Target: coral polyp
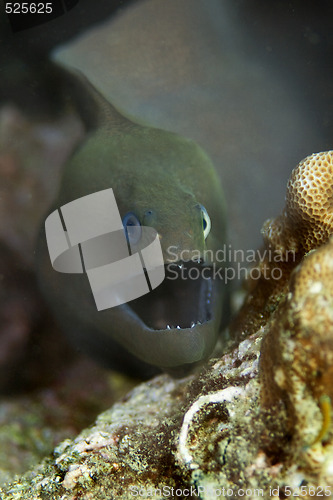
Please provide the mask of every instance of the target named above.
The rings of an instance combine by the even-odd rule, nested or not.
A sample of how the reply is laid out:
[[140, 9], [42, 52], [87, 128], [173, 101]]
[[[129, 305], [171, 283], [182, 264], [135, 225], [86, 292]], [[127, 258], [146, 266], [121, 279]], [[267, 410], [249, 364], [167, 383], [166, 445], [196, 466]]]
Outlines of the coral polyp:
[[[248, 278], [246, 284], [248, 294], [241, 310], [231, 327], [232, 334], [245, 336], [252, 333], [265, 323], [283, 296], [288, 293], [290, 276], [295, 267], [299, 264], [306, 253], [326, 243], [333, 232], [333, 151], [314, 153], [301, 161], [291, 174], [287, 185], [286, 204], [282, 214], [275, 218], [266, 220], [261, 230], [264, 241], [264, 249], [268, 250], [266, 258], [255, 265], [259, 273], [249, 273], [260, 279]], [[280, 279], [266, 279], [276, 275]]]
[[286, 210], [286, 223], [299, 252], [307, 252], [325, 243], [333, 232], [333, 151], [328, 151], [310, 155], [301, 162], [296, 169], [293, 170], [287, 185]]

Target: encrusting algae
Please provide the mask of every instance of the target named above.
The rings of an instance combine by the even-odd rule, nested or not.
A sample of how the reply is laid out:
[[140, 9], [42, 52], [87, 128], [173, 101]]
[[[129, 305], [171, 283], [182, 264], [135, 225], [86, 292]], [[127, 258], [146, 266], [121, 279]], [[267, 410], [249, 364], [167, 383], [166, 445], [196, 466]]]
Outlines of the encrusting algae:
[[[262, 344], [260, 362], [260, 374], [262, 386], [262, 403], [265, 408], [272, 408], [282, 402], [286, 406], [288, 431], [300, 450], [329, 437], [331, 403], [333, 395], [333, 240], [329, 240], [327, 244], [309, 253], [292, 274], [289, 293], [279, 306], [270, 323]], [[319, 406], [322, 416], [318, 412]]]
[[263, 236], [265, 249], [269, 252], [261, 252], [265, 257], [256, 266], [257, 273], [251, 272], [245, 284], [248, 292], [244, 304], [230, 328], [233, 336], [239, 336], [243, 337], [255, 331], [267, 321], [279, 302], [289, 290], [289, 281], [291, 273], [301, 261], [306, 253], [327, 242], [333, 231], [333, 209], [332, 205], [333, 187], [333, 151], [314, 153], [302, 160], [292, 172], [287, 185], [286, 204], [282, 214], [275, 218], [266, 220], [261, 231]]

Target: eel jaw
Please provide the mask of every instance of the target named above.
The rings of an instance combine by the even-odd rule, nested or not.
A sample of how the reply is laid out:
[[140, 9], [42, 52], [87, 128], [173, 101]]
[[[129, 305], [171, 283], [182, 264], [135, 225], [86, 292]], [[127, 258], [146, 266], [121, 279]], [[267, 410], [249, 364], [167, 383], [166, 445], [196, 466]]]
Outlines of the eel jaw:
[[144, 323], [147, 328], [158, 331], [182, 330], [191, 329], [211, 321], [214, 315], [213, 306], [214, 301], [213, 297], [215, 289], [212, 276], [212, 268], [201, 263], [190, 261], [179, 261], [175, 263], [170, 263], [165, 265], [165, 278], [161, 285], [147, 294], [128, 303], [128, 305], [140, 320]]
[[162, 284], [150, 293], [126, 304], [130, 314], [141, 326], [142, 339], [146, 338], [140, 346], [136, 345], [136, 355], [147, 363], [157, 366], [174, 377], [182, 377], [188, 374], [193, 368], [208, 359], [216, 344], [221, 325], [223, 297], [225, 293], [225, 287], [221, 279], [214, 279], [213, 267], [191, 261], [179, 262], [166, 265], [166, 277]]

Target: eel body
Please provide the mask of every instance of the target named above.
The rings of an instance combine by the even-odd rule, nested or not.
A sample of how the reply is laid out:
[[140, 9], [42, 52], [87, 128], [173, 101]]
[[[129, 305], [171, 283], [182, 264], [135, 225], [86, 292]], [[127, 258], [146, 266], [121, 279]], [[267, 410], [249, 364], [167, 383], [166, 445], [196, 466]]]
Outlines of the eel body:
[[148, 376], [160, 368], [176, 376], [185, 375], [194, 366], [208, 358], [216, 344], [226, 304], [226, 292], [223, 280], [214, 278], [223, 263], [214, 260], [216, 253], [225, 243], [225, 206], [221, 185], [210, 159], [196, 143], [173, 133], [135, 123], [121, 114], [83, 77], [63, 70], [69, 90], [81, 113], [88, 130], [85, 138], [65, 166], [58, 196], [49, 212], [80, 198], [112, 187], [124, 225], [129, 223], [152, 227], [157, 231], [162, 249], [166, 275], [163, 283], [145, 295], [122, 305], [101, 311], [97, 310], [86, 275], [55, 272], [51, 265], [47, 247], [44, 226], [40, 233], [37, 251], [37, 263], [40, 286], [58, 321], [77, 347], [91, 354], [109, 366], [138, 376]]

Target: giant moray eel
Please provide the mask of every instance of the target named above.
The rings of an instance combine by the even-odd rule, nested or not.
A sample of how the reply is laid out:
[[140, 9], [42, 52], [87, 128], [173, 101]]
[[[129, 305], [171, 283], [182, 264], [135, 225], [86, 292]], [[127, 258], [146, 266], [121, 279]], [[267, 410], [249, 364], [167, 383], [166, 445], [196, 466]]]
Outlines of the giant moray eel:
[[[40, 285], [61, 327], [66, 331], [77, 347], [93, 355], [109, 366], [135, 375], [148, 376], [159, 368], [176, 376], [184, 375], [194, 366], [208, 358], [216, 344], [226, 304], [225, 284], [219, 279], [213, 279], [212, 273], [222, 264], [210, 259], [225, 242], [225, 208], [223, 194], [219, 180], [210, 160], [202, 149], [192, 141], [170, 132], [137, 124], [120, 114], [84, 77], [64, 71], [68, 91], [77, 105], [89, 132], [65, 167], [58, 196], [50, 212], [69, 202], [89, 194], [109, 188], [113, 189], [124, 225], [137, 224], [154, 227], [160, 238], [166, 270], [166, 278], [155, 290], [126, 304], [97, 312], [86, 274], [59, 274], [51, 266], [46, 244], [45, 231], [40, 232], [37, 254], [37, 262]], [[183, 275], [175, 278], [177, 271]], [[202, 277], [204, 266], [208, 268]]]

